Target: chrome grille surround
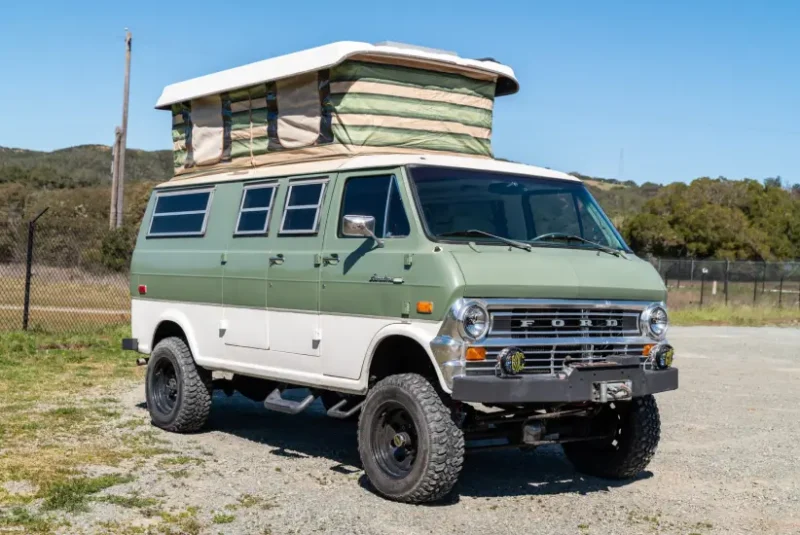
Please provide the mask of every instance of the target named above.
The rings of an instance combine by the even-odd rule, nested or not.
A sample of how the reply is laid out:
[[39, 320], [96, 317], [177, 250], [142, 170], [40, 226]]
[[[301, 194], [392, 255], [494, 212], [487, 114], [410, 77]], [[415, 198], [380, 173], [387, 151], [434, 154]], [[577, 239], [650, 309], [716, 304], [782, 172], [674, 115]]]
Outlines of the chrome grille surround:
[[486, 338], [473, 344], [487, 349], [486, 361], [466, 362], [465, 375], [491, 375], [495, 374], [496, 356], [503, 347], [519, 347], [526, 355], [526, 365], [524, 373], [554, 375], [561, 371], [567, 356], [572, 362], [596, 363], [605, 361], [608, 357], [616, 355], [639, 356], [642, 367], [647, 367], [648, 357], [642, 355], [644, 345], [656, 343], [641, 330], [640, 321], [641, 313], [653, 302], [623, 301], [596, 301], [517, 299], [485, 299], [490, 316], [490, 328]]

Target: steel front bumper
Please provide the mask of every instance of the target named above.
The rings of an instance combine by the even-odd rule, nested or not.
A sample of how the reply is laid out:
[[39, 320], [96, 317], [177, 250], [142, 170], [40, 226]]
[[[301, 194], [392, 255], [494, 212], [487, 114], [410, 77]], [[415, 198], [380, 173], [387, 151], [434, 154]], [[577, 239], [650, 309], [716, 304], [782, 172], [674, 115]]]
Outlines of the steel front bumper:
[[613, 368], [611, 369], [589, 369], [575, 370], [568, 375], [537, 375], [533, 374], [508, 377], [486, 376], [458, 376], [453, 378], [452, 399], [460, 401], [484, 403], [538, 403], [557, 402], [564, 403], [594, 401], [593, 393], [597, 384], [604, 382], [630, 381], [632, 388], [632, 398], [678, 389], [678, 370], [674, 368], [656, 371], [643, 370], [642, 368]]

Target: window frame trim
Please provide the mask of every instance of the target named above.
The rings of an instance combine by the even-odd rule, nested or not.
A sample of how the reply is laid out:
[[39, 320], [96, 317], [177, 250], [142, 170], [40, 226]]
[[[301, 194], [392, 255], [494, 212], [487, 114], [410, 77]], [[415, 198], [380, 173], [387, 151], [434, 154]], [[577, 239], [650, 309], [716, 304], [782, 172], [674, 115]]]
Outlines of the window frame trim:
[[[172, 191], [155, 191], [155, 199], [146, 237], [147, 238], [166, 238], [189, 237], [203, 237], [206, 232], [216, 186], [213, 187], [180, 189]], [[156, 212], [159, 199], [163, 197], [193, 194], [197, 193], [209, 193], [208, 199], [204, 210], [194, 210], [178, 212], [170, 212], [160, 214]], [[154, 221], [158, 217], [171, 217], [185, 215], [194, 215], [202, 213], [205, 214], [200, 231], [188, 232], [178, 232], [154, 233], [152, 229]]]
[[[275, 201], [276, 194], [280, 184], [275, 180], [270, 182], [261, 182], [244, 185], [234, 230], [233, 236], [268, 236], [271, 216]], [[266, 212], [265, 224], [263, 230], [249, 231], [240, 231], [239, 228], [242, 214], [247, 212]], [[268, 207], [243, 208], [248, 190], [271, 189], [271, 195]]]
[[[383, 236], [378, 236], [380, 239], [387, 240], [408, 238], [411, 234], [411, 221], [408, 210], [403, 202], [399, 179], [396, 172], [391, 173], [373, 174], [361, 174], [347, 177], [344, 183], [341, 199], [339, 206], [339, 212], [336, 235], [337, 239], [364, 239], [363, 237], [357, 236], [345, 236], [342, 232], [342, 225], [345, 214], [343, 210], [348, 186], [351, 181], [356, 179], [389, 177], [389, 186], [384, 200], [383, 221]], [[396, 188], [404, 214], [409, 224], [409, 233], [402, 236], [386, 236], [386, 229], [388, 221], [389, 211], [389, 205], [391, 198], [393, 184]]]
[[[327, 186], [330, 181], [330, 176], [307, 179], [290, 180], [288, 184], [284, 205], [281, 217], [281, 222], [278, 236], [304, 235], [311, 236], [315, 236], [319, 234], [320, 221], [321, 217], [322, 207], [324, 203]], [[316, 205], [300, 205], [290, 206], [289, 203], [293, 187], [314, 184], [321, 184], [321, 191]], [[312, 209], [316, 209], [314, 223], [314, 227], [310, 229], [286, 230], [285, 227], [286, 216], [288, 211], [302, 209]]]

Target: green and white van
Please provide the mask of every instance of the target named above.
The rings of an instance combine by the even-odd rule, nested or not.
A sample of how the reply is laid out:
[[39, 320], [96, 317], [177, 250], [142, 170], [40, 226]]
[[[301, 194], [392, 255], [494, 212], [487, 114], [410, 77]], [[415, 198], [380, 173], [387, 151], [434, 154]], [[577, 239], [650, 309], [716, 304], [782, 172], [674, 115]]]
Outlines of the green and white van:
[[[562, 172], [492, 159], [488, 142], [495, 97], [518, 91], [512, 70], [492, 60], [466, 60], [452, 54], [394, 44], [370, 45], [347, 41], [168, 86], [157, 106], [173, 111], [176, 177], [155, 189], [146, 210], [131, 265], [132, 335], [122, 346], [145, 355], [147, 403], [154, 425], [176, 432], [194, 432], [206, 425], [214, 390], [239, 393], [276, 411], [297, 415], [319, 398], [331, 418], [358, 419], [358, 447], [366, 474], [379, 494], [407, 503], [437, 500], [450, 492], [461, 471], [465, 447], [526, 448], [559, 443], [578, 470], [601, 477], [631, 478], [647, 466], [659, 442], [660, 420], [653, 394], [678, 388], [678, 375], [666, 337], [665, 285], [648, 262], [635, 257], [581, 181]], [[289, 389], [305, 389], [305, 395], [284, 396]]]

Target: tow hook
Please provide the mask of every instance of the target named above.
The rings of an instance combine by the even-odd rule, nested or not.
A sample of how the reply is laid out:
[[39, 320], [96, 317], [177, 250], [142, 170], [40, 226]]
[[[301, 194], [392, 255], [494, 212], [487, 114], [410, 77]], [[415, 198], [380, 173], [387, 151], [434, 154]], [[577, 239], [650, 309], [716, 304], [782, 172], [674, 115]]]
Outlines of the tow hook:
[[138, 365], [136, 366], [145, 366], [148, 364], [149, 358], [143, 357], [139, 357], [141, 358], [137, 358], [136, 364]]

